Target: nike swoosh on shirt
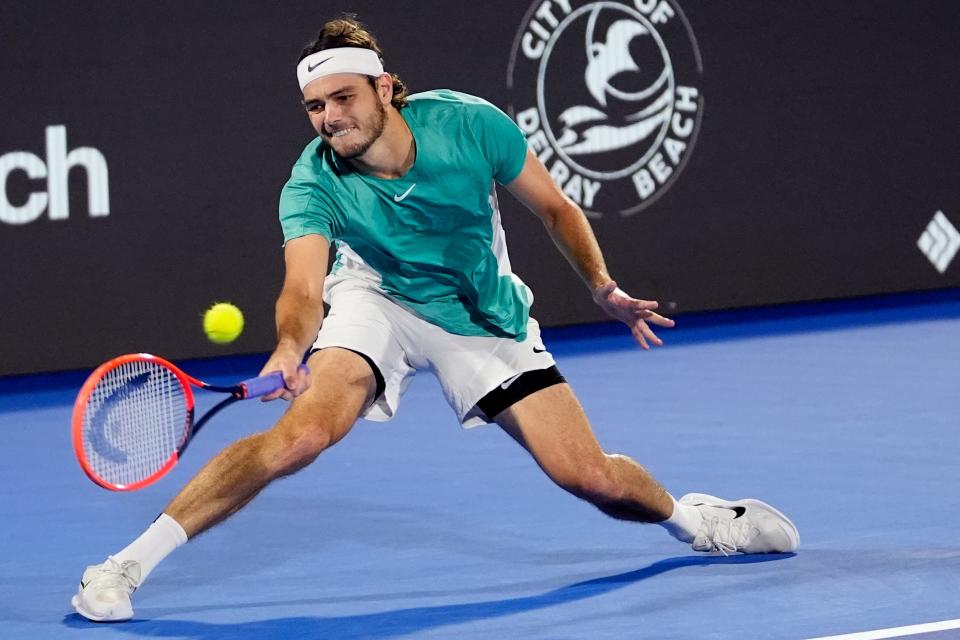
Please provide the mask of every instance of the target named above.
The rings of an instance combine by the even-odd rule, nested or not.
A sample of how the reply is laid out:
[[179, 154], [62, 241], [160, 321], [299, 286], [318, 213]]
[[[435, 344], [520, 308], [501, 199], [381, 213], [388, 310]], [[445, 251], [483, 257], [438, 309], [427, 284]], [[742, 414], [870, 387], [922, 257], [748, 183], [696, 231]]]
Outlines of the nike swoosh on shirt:
[[394, 200], [399, 203], [405, 199], [409, 195], [416, 185], [415, 183], [409, 187], [403, 194], [399, 195], [394, 194]]

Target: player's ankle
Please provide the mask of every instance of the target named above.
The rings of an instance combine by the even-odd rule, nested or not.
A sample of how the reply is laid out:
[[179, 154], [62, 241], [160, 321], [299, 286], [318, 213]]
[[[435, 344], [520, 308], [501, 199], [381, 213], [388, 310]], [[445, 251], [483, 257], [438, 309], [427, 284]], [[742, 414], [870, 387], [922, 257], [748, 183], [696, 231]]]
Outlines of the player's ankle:
[[703, 520], [703, 516], [700, 510], [693, 506], [680, 504], [673, 497], [673, 510], [672, 514], [668, 519], [658, 523], [661, 526], [672, 536], [678, 540], [688, 543], [692, 542]]
[[187, 541], [187, 534], [177, 521], [163, 512], [143, 534], [122, 550], [112, 556], [115, 561], [121, 564], [125, 561], [130, 560], [137, 562], [140, 566], [140, 582], [144, 581], [152, 570], [169, 554]]

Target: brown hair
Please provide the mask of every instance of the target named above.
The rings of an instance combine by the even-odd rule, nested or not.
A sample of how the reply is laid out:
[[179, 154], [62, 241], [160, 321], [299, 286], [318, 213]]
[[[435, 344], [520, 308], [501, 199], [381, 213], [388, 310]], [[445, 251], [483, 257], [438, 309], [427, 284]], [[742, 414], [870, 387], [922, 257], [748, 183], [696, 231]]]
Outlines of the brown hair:
[[[327, 49], [342, 47], [354, 47], [370, 49], [377, 53], [383, 63], [383, 53], [374, 36], [359, 22], [354, 15], [346, 14], [338, 18], [325, 23], [314, 41], [308, 44], [301, 52], [298, 62], [311, 54]], [[404, 82], [395, 74], [391, 73], [393, 85], [393, 95], [391, 104], [398, 109], [405, 107], [407, 103], [408, 90]], [[376, 90], [376, 80], [372, 77], [368, 77], [371, 86]]]

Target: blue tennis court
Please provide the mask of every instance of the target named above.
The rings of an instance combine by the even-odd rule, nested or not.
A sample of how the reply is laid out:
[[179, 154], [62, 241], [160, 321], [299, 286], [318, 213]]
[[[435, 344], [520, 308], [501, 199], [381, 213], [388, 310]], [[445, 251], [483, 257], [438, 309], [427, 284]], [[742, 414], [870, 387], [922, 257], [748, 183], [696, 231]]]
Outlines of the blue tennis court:
[[[135, 621], [99, 626], [74, 614], [68, 603], [82, 571], [137, 536], [209, 456], [240, 435], [267, 427], [283, 409], [281, 402], [230, 407], [197, 438], [183, 462], [158, 485], [130, 494], [110, 494], [87, 481], [74, 459], [68, 431], [72, 399], [85, 375], [76, 373], [0, 380], [0, 430], [7, 444], [0, 488], [2, 560], [0, 616], [4, 638], [58, 639], [483, 638], [718, 638], [803, 639], [958, 620], [960, 501], [954, 474], [960, 454], [957, 413], [960, 366], [960, 292], [943, 293], [682, 318], [662, 349], [642, 354], [625, 330], [605, 325], [549, 332], [548, 344], [579, 395], [606, 450], [628, 453], [650, 469], [676, 495], [699, 490], [730, 498], [757, 496], [784, 510], [801, 529], [801, 549], [795, 556], [699, 556], [655, 527], [615, 522], [555, 488], [512, 440], [495, 426], [462, 432], [431, 377], [418, 375], [392, 423], [363, 423], [304, 472], [275, 484], [232, 520], [173, 553], [135, 596]], [[224, 383], [257, 373], [261, 360], [251, 357], [183, 363], [190, 372]], [[956, 624], [885, 632], [870, 637], [960, 638]]]

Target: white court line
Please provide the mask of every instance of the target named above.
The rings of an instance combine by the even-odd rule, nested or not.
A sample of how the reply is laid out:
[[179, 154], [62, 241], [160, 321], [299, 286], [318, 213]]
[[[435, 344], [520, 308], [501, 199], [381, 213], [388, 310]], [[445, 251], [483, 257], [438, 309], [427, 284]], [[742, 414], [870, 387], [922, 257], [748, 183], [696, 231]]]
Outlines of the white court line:
[[808, 640], [880, 640], [905, 636], [913, 634], [927, 633], [960, 628], [960, 619], [944, 621], [862, 632], [813, 638]]

